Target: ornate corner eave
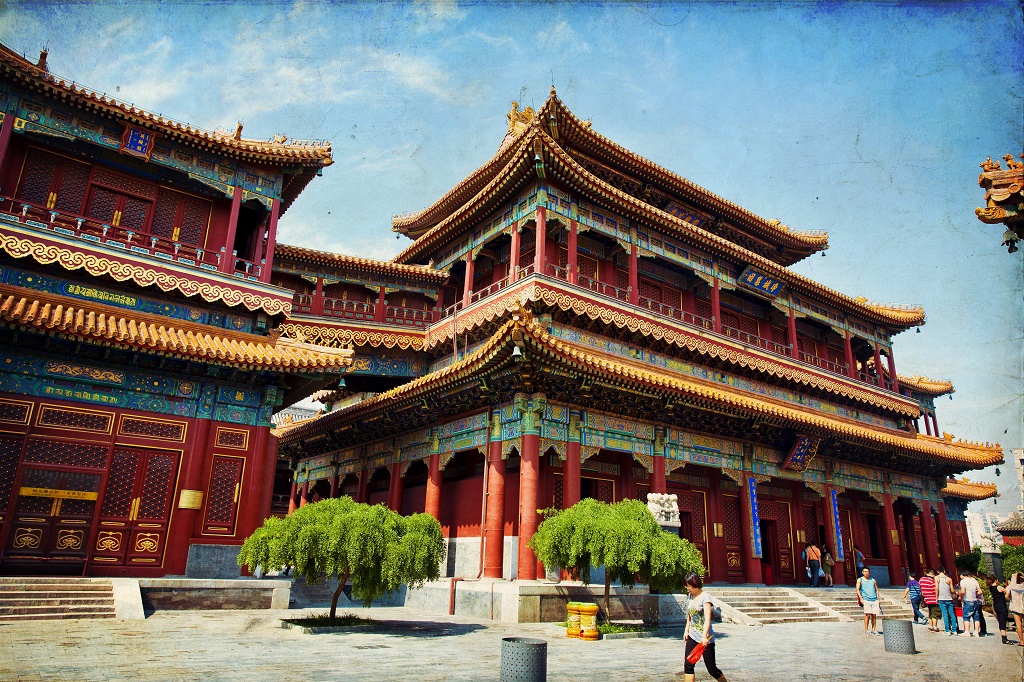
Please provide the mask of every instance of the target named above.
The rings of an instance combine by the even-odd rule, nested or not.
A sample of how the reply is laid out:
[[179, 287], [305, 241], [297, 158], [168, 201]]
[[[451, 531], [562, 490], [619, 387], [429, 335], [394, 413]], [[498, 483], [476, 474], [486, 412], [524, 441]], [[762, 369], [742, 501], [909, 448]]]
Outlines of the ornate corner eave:
[[[262, 295], [253, 291], [258, 285], [248, 282], [241, 287], [228, 286], [204, 275], [201, 271], [187, 271], [171, 265], [163, 266], [144, 264], [126, 257], [125, 259], [95, 253], [93, 249], [81, 248], [55, 236], [43, 235], [22, 238], [17, 234], [21, 231], [8, 225], [0, 225], [0, 250], [17, 259], [28, 257], [43, 265], [58, 264], [69, 271], [82, 270], [95, 277], [107, 275], [119, 282], [130, 281], [141, 287], [156, 286], [164, 292], [178, 291], [187, 297], [199, 296], [208, 303], [221, 302], [229, 306], [241, 305], [252, 311], [261, 310], [271, 315], [289, 315], [292, 308], [292, 301], [285, 295]], [[259, 283], [258, 288], [270, 288], [266, 284]]]

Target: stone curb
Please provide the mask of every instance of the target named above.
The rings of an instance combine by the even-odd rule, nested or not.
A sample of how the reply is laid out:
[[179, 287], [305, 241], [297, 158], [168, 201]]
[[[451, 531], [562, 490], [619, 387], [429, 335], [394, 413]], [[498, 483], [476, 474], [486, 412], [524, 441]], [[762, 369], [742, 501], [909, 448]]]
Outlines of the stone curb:
[[602, 635], [600, 639], [607, 640], [630, 639], [650, 638], [656, 635], [658, 632], [625, 632], [623, 633], [615, 633]]
[[281, 620], [281, 629], [295, 630], [300, 634], [307, 634], [311, 635], [356, 632], [373, 632], [386, 631], [392, 629], [392, 625], [381, 623], [371, 623], [364, 625], [332, 626], [316, 626], [312, 627], [297, 625], [286, 620]]

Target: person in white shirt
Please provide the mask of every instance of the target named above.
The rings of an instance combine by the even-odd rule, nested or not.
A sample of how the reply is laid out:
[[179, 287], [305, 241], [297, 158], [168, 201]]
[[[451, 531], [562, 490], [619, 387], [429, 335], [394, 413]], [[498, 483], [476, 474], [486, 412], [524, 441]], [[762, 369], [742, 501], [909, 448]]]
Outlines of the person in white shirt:
[[980, 626], [979, 622], [981, 589], [977, 580], [971, 576], [970, 571], [964, 570], [961, 574], [961, 579], [958, 591], [963, 604], [962, 609], [965, 631], [970, 637], [974, 637], [976, 628], [980, 637]]

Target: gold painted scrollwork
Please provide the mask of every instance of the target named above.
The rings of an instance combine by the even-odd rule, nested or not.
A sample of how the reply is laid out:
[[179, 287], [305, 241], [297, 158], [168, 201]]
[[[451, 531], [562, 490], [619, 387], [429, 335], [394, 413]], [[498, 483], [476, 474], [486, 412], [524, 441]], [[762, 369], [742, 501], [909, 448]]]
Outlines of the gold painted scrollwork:
[[38, 549], [41, 543], [42, 530], [37, 528], [18, 528], [15, 533], [11, 546], [15, 549]]
[[122, 532], [108, 531], [101, 531], [97, 539], [96, 550], [99, 551], [116, 552], [120, 550], [122, 536]]
[[736, 568], [741, 565], [740, 554], [737, 552], [727, 552], [727, 563], [728, 567], [732, 568]]
[[56, 544], [56, 549], [67, 550], [77, 550], [82, 548], [84, 537], [84, 531], [80, 530], [75, 530], [61, 529], [58, 533]]
[[140, 533], [136, 538], [134, 549], [137, 552], [149, 552], [156, 553], [159, 545], [159, 534], [153, 533]]

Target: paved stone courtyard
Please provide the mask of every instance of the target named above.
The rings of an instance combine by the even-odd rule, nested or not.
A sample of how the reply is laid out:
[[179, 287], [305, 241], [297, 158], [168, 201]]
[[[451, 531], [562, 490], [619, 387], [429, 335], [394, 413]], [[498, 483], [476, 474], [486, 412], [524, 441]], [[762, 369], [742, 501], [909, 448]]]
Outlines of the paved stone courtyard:
[[[498, 624], [417, 612], [404, 608], [357, 609], [358, 615], [391, 621], [393, 631], [314, 635], [279, 628], [283, 611], [157, 612], [143, 621], [94, 620], [48, 621], [0, 625], [0, 679], [23, 680], [331, 680], [498, 680], [502, 636], [537, 636], [549, 641], [549, 680], [674, 680], [683, 669], [681, 630], [668, 630], [656, 638], [590, 642], [564, 639], [562, 630], [550, 624]], [[885, 654], [882, 637], [864, 635], [860, 623], [808, 623], [759, 627], [719, 624], [718, 663], [731, 681], [780, 680], [861, 680], [1022, 682], [1022, 648], [1001, 645], [998, 637], [952, 638], [915, 627], [918, 655]], [[699, 663], [696, 680], [711, 679]], [[304, 611], [287, 611], [292, 618]]]

